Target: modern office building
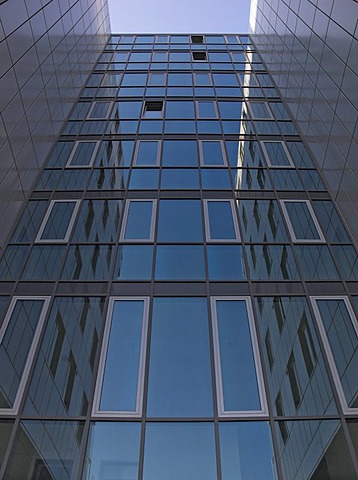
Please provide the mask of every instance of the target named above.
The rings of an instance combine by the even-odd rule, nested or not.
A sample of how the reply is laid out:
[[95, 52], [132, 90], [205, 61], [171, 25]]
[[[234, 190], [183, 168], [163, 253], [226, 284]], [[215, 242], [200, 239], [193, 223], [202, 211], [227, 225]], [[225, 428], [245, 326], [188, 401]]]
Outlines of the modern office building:
[[35, 181], [70, 111], [107, 40], [110, 32], [107, 0], [0, 0], [0, 200], [0, 253], [12, 225], [32, 190]]
[[356, 0], [302, 0], [298, 1], [278, 0], [252, 0], [251, 23], [252, 38], [273, 78], [300, 131], [313, 155], [331, 193], [350, 228], [354, 237], [358, 239], [358, 97], [357, 93], [358, 77], [358, 4]]
[[356, 480], [358, 476], [358, 356], [357, 349], [358, 273], [356, 248], [324, 180], [280, 97], [270, 75], [248, 35], [193, 35], [112, 35], [61, 132], [11, 232], [0, 263], [1, 364], [0, 383], [0, 477], [9, 480], [254, 480]]

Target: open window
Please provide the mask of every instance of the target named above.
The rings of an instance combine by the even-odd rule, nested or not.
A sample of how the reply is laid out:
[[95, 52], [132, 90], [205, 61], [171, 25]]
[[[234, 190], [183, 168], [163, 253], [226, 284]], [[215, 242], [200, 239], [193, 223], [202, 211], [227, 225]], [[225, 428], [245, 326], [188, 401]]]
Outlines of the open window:
[[290, 168], [295, 167], [287, 147], [283, 141], [272, 141], [266, 140], [260, 142], [263, 150], [264, 155], [268, 165], [273, 168], [284, 168], [282, 167]]
[[145, 243], [154, 241], [154, 230], [157, 200], [127, 200], [124, 212], [123, 221], [120, 238], [120, 240], [128, 242]]
[[72, 151], [69, 157], [67, 162], [66, 167], [80, 168], [84, 168], [91, 167], [93, 164], [99, 147], [100, 141], [76, 141]]
[[0, 360], [1, 364], [0, 375], [0, 414], [7, 415], [13, 415], [17, 413], [30, 370], [34, 357], [37, 345], [45, 319], [47, 309], [51, 298], [46, 296], [26, 297], [18, 297], [13, 297], [11, 302], [0, 331]]
[[358, 409], [358, 322], [347, 296], [312, 296], [311, 300], [318, 326], [331, 370], [342, 407], [344, 413], [358, 415]]
[[158, 118], [162, 118], [163, 112], [163, 101], [146, 101], [144, 107], [144, 109], [143, 114], [144, 118], [149, 118], [153, 119]]
[[207, 60], [207, 56], [206, 52], [192, 52], [192, 58], [194, 62], [197, 61], [205, 61]]
[[204, 42], [204, 36], [202, 35], [191, 35], [191, 43], [194, 44], [203, 44]]
[[94, 400], [93, 415], [99, 417], [103, 416], [120, 417], [138, 417], [142, 413], [144, 373], [147, 338], [149, 302], [149, 297], [113, 297], [110, 298], [105, 328]]
[[80, 204], [80, 200], [54, 200], [51, 201], [36, 238], [36, 242], [47, 243], [64, 243], [68, 242], [76, 217]]
[[204, 210], [205, 224], [206, 238], [208, 242], [214, 242], [218, 241], [228, 243], [239, 241], [239, 231], [236, 214], [234, 200], [223, 200], [204, 200]]
[[211, 297], [215, 368], [219, 413], [220, 417], [231, 416], [254, 416], [267, 415], [267, 403], [264, 390], [262, 373], [252, 309], [249, 297]]
[[281, 200], [280, 202], [282, 207], [285, 219], [293, 242], [299, 242], [320, 243], [325, 241], [323, 234], [310, 203], [308, 200]]

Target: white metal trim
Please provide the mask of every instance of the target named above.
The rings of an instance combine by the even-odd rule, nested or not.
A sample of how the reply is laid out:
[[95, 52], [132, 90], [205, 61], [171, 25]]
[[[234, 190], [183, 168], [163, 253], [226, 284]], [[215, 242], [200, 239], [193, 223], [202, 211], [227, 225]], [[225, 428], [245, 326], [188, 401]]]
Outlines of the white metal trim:
[[[238, 223], [236, 211], [235, 200], [229, 199], [203, 199], [204, 212], [205, 228], [206, 241], [212, 243], [212, 242], [229, 243], [235, 243], [240, 241], [240, 236]], [[234, 225], [235, 237], [234, 239], [212, 239], [210, 231], [210, 222], [208, 204], [208, 203], [212, 202], [223, 202], [230, 203], [231, 212]]]
[[[52, 200], [50, 203], [37, 235], [34, 243], [67, 243], [71, 234], [76, 218], [79, 208], [81, 200], [69, 200], [62, 199], [58, 200]], [[55, 239], [57, 238], [49, 239], [40, 239], [46, 226], [48, 220], [54, 207], [55, 203], [73, 203], [75, 204], [70, 221], [69, 221], [65, 236], [61, 239]]]
[[[92, 167], [99, 148], [100, 142], [101, 141], [89, 140], [78, 140], [80, 141], [76, 141], [67, 162], [65, 166], [65, 168], [87, 168]], [[90, 160], [88, 164], [84, 165], [71, 165], [72, 160], [78, 147], [79, 143], [95, 143], [96, 145], [93, 152]]]
[[[156, 217], [157, 203], [157, 199], [146, 199], [127, 199], [125, 205], [122, 224], [121, 229], [119, 240], [123, 242], [130, 243], [149, 243], [154, 242], [155, 221]], [[125, 239], [125, 235], [127, 224], [130, 205], [131, 202], [151, 202], [152, 204], [151, 222], [149, 238], [145, 239]]]
[[[158, 167], [160, 164], [161, 151], [162, 145], [162, 141], [160, 140], [139, 140], [136, 142], [136, 146], [135, 148], [133, 166], [137, 166], [141, 168], [149, 168]], [[157, 142], [158, 146], [157, 151], [157, 157], [156, 162], [155, 164], [147, 165], [138, 165], [137, 160], [140, 147], [140, 143], [145, 143], [148, 142]]]
[[[262, 366], [259, 352], [258, 343], [250, 296], [216, 296], [210, 298], [211, 306], [213, 333], [214, 355], [215, 375], [218, 409], [218, 413], [219, 417], [254, 417], [259, 416], [268, 417], [268, 408], [264, 385]], [[250, 331], [252, 349], [253, 353], [255, 369], [257, 377], [257, 382], [259, 398], [261, 406], [261, 410], [239, 411], [225, 411], [224, 406], [223, 387], [221, 370], [220, 351], [216, 305], [216, 301], [245, 301], [246, 305]]]
[[343, 300], [355, 331], [358, 338], [358, 325], [354, 311], [349, 301], [347, 296], [342, 295], [340, 296], [310, 296], [311, 303], [324, 347], [328, 362], [333, 378], [338, 396], [341, 403], [342, 409], [345, 415], [358, 415], [358, 408], [352, 408], [348, 406], [342, 385], [330, 345], [322, 319], [320, 311], [317, 304], [317, 300]]
[[21, 401], [28, 378], [35, 354], [38, 342], [42, 331], [51, 297], [49, 296], [14, 296], [11, 301], [9, 306], [3, 323], [0, 330], [0, 345], [2, 342], [15, 307], [18, 300], [43, 300], [43, 306], [38, 321], [30, 348], [28, 353], [15, 398], [12, 409], [0, 408], [0, 415], [17, 415]]
[[[283, 213], [291, 238], [292, 242], [297, 243], [311, 243], [309, 244], [325, 243], [325, 238], [314, 212], [312, 206], [308, 200], [288, 199], [281, 199], [279, 200]], [[296, 237], [290, 217], [286, 207], [285, 203], [305, 203], [311, 216], [311, 218], [319, 236], [319, 239], [301, 239]]]
[[[207, 168], [216, 168], [226, 166], [227, 168], [228, 164], [226, 154], [223, 141], [221, 140], [212, 140], [208, 139], [210, 140], [199, 140], [199, 155], [200, 165]], [[205, 143], [212, 142], [219, 142], [222, 153], [223, 163], [219, 164], [208, 165], [204, 163], [204, 157], [203, 142], [207, 142]]]
[[[150, 297], [117, 297], [110, 297], [106, 319], [102, 345], [95, 389], [92, 412], [92, 417], [96, 418], [111, 417], [130, 417], [137, 418], [142, 415], [144, 386], [145, 366], [147, 346], [148, 329], [149, 307]], [[110, 411], [100, 410], [100, 404], [105, 370], [110, 333], [113, 319], [113, 315], [114, 305], [116, 301], [143, 301], [144, 304], [142, 322], [141, 345], [140, 352], [138, 376], [137, 384], [136, 407], [135, 411]]]
[[[274, 168], [294, 168], [295, 166], [291, 156], [287, 147], [284, 141], [276, 140], [260, 140], [259, 142], [261, 146], [265, 159], [269, 167]], [[279, 143], [282, 145], [289, 163], [289, 165], [272, 165], [270, 159], [270, 158], [265, 146], [266, 143]]]

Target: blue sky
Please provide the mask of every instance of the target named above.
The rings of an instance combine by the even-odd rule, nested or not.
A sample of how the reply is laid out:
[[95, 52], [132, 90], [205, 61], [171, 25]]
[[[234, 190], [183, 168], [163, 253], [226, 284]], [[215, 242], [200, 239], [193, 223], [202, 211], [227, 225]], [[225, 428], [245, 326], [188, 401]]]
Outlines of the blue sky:
[[248, 33], [250, 0], [108, 0], [111, 18], [112, 32], [119, 33]]

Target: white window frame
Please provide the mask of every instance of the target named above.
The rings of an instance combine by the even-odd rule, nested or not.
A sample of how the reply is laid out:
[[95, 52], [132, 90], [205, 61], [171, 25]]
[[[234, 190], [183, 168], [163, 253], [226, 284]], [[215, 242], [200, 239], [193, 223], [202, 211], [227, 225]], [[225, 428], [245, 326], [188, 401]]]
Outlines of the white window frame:
[[[295, 166], [291, 156], [287, 147], [284, 141], [276, 140], [262, 140], [258, 143], [260, 143], [265, 159], [267, 163], [270, 168], [294, 168]], [[290, 165], [272, 165], [270, 159], [270, 158], [265, 146], [266, 143], [279, 143], [282, 145], [287, 157], [289, 164]]]
[[[136, 418], [142, 416], [145, 369], [148, 332], [149, 305], [150, 297], [126, 297], [117, 296], [109, 298], [109, 302], [105, 325], [104, 334], [102, 344], [95, 391], [92, 412], [92, 416], [96, 418], [107, 417], [131, 417]], [[139, 362], [137, 386], [136, 405], [135, 411], [110, 411], [100, 410], [100, 406], [104, 377], [111, 328], [113, 319], [113, 315], [114, 305], [116, 301], [144, 301], [143, 311], [140, 355]]]
[[[238, 222], [236, 213], [235, 200], [231, 199], [203, 199], [204, 212], [205, 228], [206, 241], [212, 243], [210, 242], [219, 243], [235, 243], [240, 241], [240, 236]], [[208, 204], [211, 202], [222, 202], [230, 204], [235, 234], [235, 239], [212, 239], [210, 231], [210, 221]]]
[[[91, 120], [89, 121], [96, 120], [105, 120], [109, 118], [110, 114], [113, 104], [113, 102], [104, 100], [99, 100], [97, 101], [93, 101], [91, 106], [89, 110], [87, 115], [86, 120]], [[100, 103], [108, 103], [108, 105], [107, 112], [105, 117], [92, 117], [90, 116], [96, 105]]]
[[345, 395], [330, 345], [317, 303], [317, 300], [343, 300], [357, 336], [358, 338], [358, 325], [354, 311], [347, 296], [343, 295], [339, 296], [310, 296], [310, 300], [321, 337], [328, 362], [333, 378], [336, 389], [344, 414], [349, 415], [358, 415], [358, 408], [352, 408], [348, 406]]
[[[209, 167], [216, 168], [217, 168], [221, 166], [223, 167], [227, 167], [228, 165], [224, 144], [225, 143], [221, 140], [208, 140], [204, 139], [206, 140], [199, 140], [199, 153], [200, 165], [204, 167], [211, 168]], [[204, 161], [204, 157], [203, 142], [207, 142], [205, 143], [212, 142], [219, 142], [221, 147], [223, 162], [222, 164], [210, 165], [205, 164]]]
[[[266, 100], [261, 101], [257, 100], [251, 100], [246, 102], [246, 106], [248, 107], [248, 112], [249, 110], [251, 120], [274, 120], [274, 117], [271, 110], [269, 106], [269, 102], [265, 101]], [[256, 117], [255, 118], [254, 113], [251, 105], [256, 103], [260, 103], [265, 105], [266, 109], [267, 112], [269, 116], [267, 117]]]
[[[259, 416], [268, 417], [268, 409], [267, 400], [265, 392], [262, 368], [255, 325], [251, 300], [249, 296], [215, 296], [210, 298], [213, 334], [214, 358], [215, 372], [216, 390], [218, 406], [218, 413], [219, 417], [246, 417], [250, 418]], [[223, 387], [221, 369], [220, 349], [217, 318], [216, 301], [245, 301], [247, 310], [253, 355], [257, 381], [259, 398], [261, 406], [261, 410], [233, 411], [224, 411], [224, 404]]]
[[[325, 238], [314, 212], [311, 204], [309, 200], [287, 199], [279, 200], [282, 209], [283, 215], [287, 225], [292, 242], [297, 243], [325, 243]], [[320, 238], [316, 239], [301, 239], [296, 237], [290, 216], [285, 205], [287, 203], [305, 203], [311, 216], [312, 221]]]
[[34, 334], [34, 336], [27, 357], [19, 384], [12, 409], [0, 408], [0, 415], [17, 415], [21, 401], [35, 355], [36, 351], [47, 313], [51, 297], [49, 296], [14, 296], [11, 301], [2, 325], [0, 329], [0, 344], [2, 342], [11, 319], [11, 317], [15, 308], [17, 301], [26, 300], [41, 300], [44, 302]]
[[[160, 164], [162, 141], [160, 140], [138, 140], [136, 144], [134, 155], [133, 167], [134, 166], [142, 168], [149, 168], [158, 167]], [[137, 160], [139, 152], [141, 142], [145, 143], [150, 142], [154, 142], [154, 141], [158, 143], [157, 156], [156, 162], [155, 164], [147, 165], [139, 165], [137, 164]]]
[[[89, 140], [78, 140], [80, 141], [76, 141], [67, 162], [65, 166], [65, 168], [88, 168], [92, 167], [99, 148], [100, 142], [101, 141]], [[75, 154], [78, 147], [80, 143], [95, 143], [96, 145], [93, 152], [88, 164], [84, 165], [71, 165], [72, 160]]]
[[[219, 117], [218, 110], [218, 106], [216, 101], [214, 100], [196, 100], [195, 102], [196, 118], [199, 120], [211, 120], [218, 119]], [[202, 117], [200, 116], [199, 103], [213, 103], [214, 107], [215, 115], [217, 116], [213, 117]]]
[[[157, 203], [157, 199], [148, 199], [142, 198], [144, 199], [127, 199], [125, 205], [123, 216], [123, 218], [120, 235], [120, 241], [128, 243], [150, 243], [154, 242], [155, 221], [156, 217]], [[152, 202], [152, 211], [151, 220], [150, 235], [148, 239], [126, 239], [125, 236], [130, 206], [132, 202]]]
[[[67, 243], [71, 234], [76, 218], [79, 208], [81, 201], [82, 200], [63, 199], [59, 200], [52, 200], [50, 203], [42, 222], [35, 240], [35, 243]], [[42, 239], [41, 237], [43, 233], [52, 211], [56, 203], [71, 203], [75, 204], [70, 221], [69, 221], [66, 233], [63, 239], [59, 239], [54, 238], [52, 239]]]

